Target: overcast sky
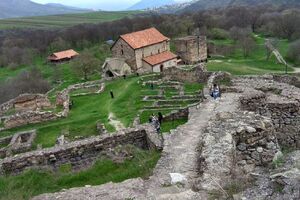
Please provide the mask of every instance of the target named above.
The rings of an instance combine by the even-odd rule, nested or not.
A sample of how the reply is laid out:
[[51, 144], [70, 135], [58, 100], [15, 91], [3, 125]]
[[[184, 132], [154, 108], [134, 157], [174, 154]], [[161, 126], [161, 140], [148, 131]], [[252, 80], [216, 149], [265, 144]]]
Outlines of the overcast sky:
[[[141, 0], [30, 0], [39, 3], [44, 3], [42, 4], [49, 3], [58, 3], [66, 5], [84, 8], [96, 9], [111, 10], [120, 10], [125, 9], [136, 3]], [[179, 1], [188, 1], [186, 0], [176, 0]], [[156, 1], [160, 1], [158, 0], [153, 0]]]

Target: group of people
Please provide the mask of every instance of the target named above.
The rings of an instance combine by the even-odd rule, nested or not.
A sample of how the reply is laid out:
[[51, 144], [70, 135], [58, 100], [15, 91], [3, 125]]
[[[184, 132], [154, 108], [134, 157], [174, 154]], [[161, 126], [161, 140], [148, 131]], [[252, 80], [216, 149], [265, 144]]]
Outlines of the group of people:
[[163, 120], [163, 116], [162, 113], [159, 112], [157, 117], [156, 115], [155, 117], [155, 114], [152, 114], [149, 119], [149, 123], [152, 124], [157, 132], [158, 133], [162, 132], [161, 131], [161, 125]]

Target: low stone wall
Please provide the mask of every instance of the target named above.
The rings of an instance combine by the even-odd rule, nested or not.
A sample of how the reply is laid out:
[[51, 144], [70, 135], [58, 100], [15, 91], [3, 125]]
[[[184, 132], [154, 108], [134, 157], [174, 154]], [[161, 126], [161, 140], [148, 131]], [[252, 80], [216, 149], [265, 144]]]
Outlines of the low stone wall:
[[149, 125], [143, 125], [135, 128], [127, 129], [121, 131], [114, 134], [108, 134], [73, 142], [60, 146], [21, 154], [14, 157], [5, 158], [2, 162], [0, 170], [3, 174], [18, 174], [30, 168], [57, 170], [62, 164], [71, 164], [73, 169], [79, 169], [88, 167], [96, 160], [104, 156], [109, 156], [113, 150], [115, 148], [121, 145], [131, 144], [143, 149], [161, 149], [161, 142], [153, 127]]
[[0, 158], [2, 158], [6, 157], [7, 147], [9, 144], [13, 136], [8, 136], [6, 137], [0, 138], [0, 143], [1, 147], [2, 145], [5, 147], [0, 148]]
[[33, 124], [42, 122], [54, 120], [59, 118], [60, 116], [53, 113], [54, 112], [47, 111], [49, 112], [32, 111], [28, 111], [26, 112], [18, 113], [14, 115], [7, 117], [4, 121], [4, 125], [5, 129], [7, 129], [21, 126], [29, 124]]
[[271, 102], [267, 103], [263, 110], [262, 108], [260, 111], [261, 114], [270, 116], [275, 127], [277, 137], [280, 144], [281, 145], [290, 148], [300, 148], [300, 103], [296, 102], [287, 102], [289, 101], [282, 103], [275, 103]]
[[262, 165], [267, 165], [271, 163], [275, 154], [279, 151], [279, 146], [275, 134], [275, 130], [273, 126], [271, 121], [265, 121], [260, 122], [254, 126], [239, 127], [234, 135], [236, 143], [237, 149], [237, 159], [240, 165], [253, 164], [257, 166]]
[[36, 130], [34, 130], [30, 131], [20, 132], [14, 135], [11, 140], [9, 145], [8, 150], [13, 154], [22, 153], [31, 150], [31, 149], [33, 142], [36, 137]]
[[8, 110], [13, 109], [14, 105], [14, 99], [11, 100], [0, 105], [0, 116], [3, 116]]
[[285, 83], [291, 85], [293, 85], [299, 88], [300, 88], [300, 78], [296, 77], [297, 76], [285, 75], [280, 75], [274, 74], [273, 77], [274, 81], [280, 82], [281, 83]]
[[266, 94], [263, 92], [255, 90], [247, 90], [244, 95], [240, 97], [240, 101], [241, 107], [242, 109], [251, 111], [255, 111], [259, 109], [265, 105], [266, 99]]
[[165, 69], [163, 73], [162, 72], [163, 79], [170, 80], [174, 80], [184, 82], [193, 82], [206, 83], [211, 73], [209, 72], [207, 72], [206, 67], [204, 63], [200, 64], [191, 69], [182, 69], [178, 67], [173, 67]]
[[[299, 96], [289, 95], [284, 96], [285, 93], [289, 93], [289, 91], [283, 89], [287, 87], [286, 85], [278, 85], [264, 84], [256, 88], [260, 90], [251, 89], [253, 90], [245, 89], [243, 95], [240, 99], [241, 108], [245, 110], [253, 111], [267, 117], [271, 118], [273, 124], [275, 128], [276, 134], [280, 145], [285, 147], [292, 148], [300, 148], [300, 103], [298, 100]], [[276, 84], [280, 84], [275, 82], [274, 82]], [[293, 92], [296, 93], [296, 91]]]
[[189, 108], [183, 108], [185, 109], [180, 109], [176, 111], [174, 111], [164, 116], [163, 117], [163, 121], [172, 121], [180, 119], [188, 119], [189, 115]]
[[99, 91], [94, 92], [97, 93], [101, 93], [104, 89], [104, 83], [105, 79], [102, 80], [92, 81], [78, 84], [72, 85], [62, 91], [57, 93], [56, 100], [56, 106], [61, 106], [63, 107], [63, 111], [60, 114], [61, 116], [66, 117], [68, 116], [70, 110], [69, 106], [70, 102], [70, 93], [73, 91], [80, 89], [91, 88], [99, 86]]
[[15, 108], [16, 111], [21, 111], [36, 110], [40, 109], [49, 108], [51, 107], [51, 104], [49, 100], [46, 95], [40, 94], [22, 94], [17, 97], [7, 102], [0, 105], [0, 116], [6, 114], [4, 113], [8, 111], [11, 109]]

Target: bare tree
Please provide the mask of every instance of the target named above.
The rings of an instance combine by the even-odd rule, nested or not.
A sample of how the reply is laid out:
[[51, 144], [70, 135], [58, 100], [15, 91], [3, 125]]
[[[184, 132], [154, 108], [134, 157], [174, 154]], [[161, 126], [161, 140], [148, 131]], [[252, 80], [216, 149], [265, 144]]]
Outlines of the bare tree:
[[251, 37], [243, 37], [245, 38], [241, 38], [239, 41], [240, 47], [241, 47], [243, 51], [243, 55], [245, 58], [249, 56], [251, 52], [255, 47], [256, 45], [255, 40]]
[[44, 93], [48, 91], [51, 87], [48, 81], [44, 80], [41, 73], [39, 69], [34, 67], [28, 71], [25, 71], [21, 73], [16, 77], [9, 80], [5, 82], [0, 84], [0, 103], [2, 103], [16, 97], [17, 96], [24, 93]]
[[76, 73], [84, 78], [84, 80], [88, 80], [88, 77], [95, 72], [95, 71], [99, 66], [100, 65], [99, 61], [93, 54], [86, 50], [84, 50], [72, 63], [72, 67]]

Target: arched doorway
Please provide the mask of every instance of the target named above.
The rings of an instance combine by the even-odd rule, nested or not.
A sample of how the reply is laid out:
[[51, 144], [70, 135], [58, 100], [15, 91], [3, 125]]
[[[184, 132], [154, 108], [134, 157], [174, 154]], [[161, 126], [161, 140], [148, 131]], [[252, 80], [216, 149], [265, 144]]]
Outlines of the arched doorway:
[[114, 74], [109, 70], [107, 71], [106, 72], [106, 77], [114, 77]]
[[163, 72], [164, 70], [164, 65], [162, 63], [160, 66], [160, 72]]

